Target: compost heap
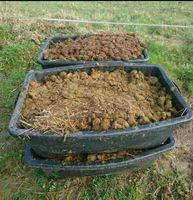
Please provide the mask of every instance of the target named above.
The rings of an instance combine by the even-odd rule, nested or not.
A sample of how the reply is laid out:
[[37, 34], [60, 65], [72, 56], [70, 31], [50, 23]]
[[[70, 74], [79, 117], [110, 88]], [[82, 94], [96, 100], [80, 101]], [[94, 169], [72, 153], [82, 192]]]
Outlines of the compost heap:
[[143, 52], [145, 45], [138, 39], [134, 33], [127, 33], [125, 34], [102, 34], [94, 35], [87, 37], [80, 36], [75, 39], [70, 39], [58, 42], [51, 42], [48, 49], [43, 52], [43, 59], [46, 60], [81, 61], [95, 61], [118, 60], [122, 60], [126, 61], [127, 60], [143, 59]]
[[33, 129], [38, 130], [45, 134], [47, 131], [61, 134], [85, 130], [93, 130], [101, 132], [110, 129], [118, 129], [132, 127], [168, 119], [174, 116], [177, 112], [172, 103], [172, 99], [171, 95], [166, 93], [166, 89], [162, 86], [157, 78], [153, 76], [146, 76], [140, 71], [134, 70], [129, 73], [124, 70], [115, 70], [111, 72], [94, 69], [89, 73], [78, 71], [68, 73], [62, 72], [56, 75], [46, 76], [44, 78], [41, 82], [31, 82], [29, 86], [27, 96], [24, 102], [20, 118], [21, 125], [28, 129]]

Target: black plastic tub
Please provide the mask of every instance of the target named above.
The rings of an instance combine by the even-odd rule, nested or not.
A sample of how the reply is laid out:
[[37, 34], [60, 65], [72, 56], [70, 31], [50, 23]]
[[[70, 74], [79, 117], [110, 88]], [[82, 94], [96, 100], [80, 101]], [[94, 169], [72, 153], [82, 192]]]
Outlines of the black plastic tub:
[[[58, 36], [53, 36], [55, 37], [50, 37], [47, 39], [45, 41], [41, 46], [39, 51], [38, 56], [37, 62], [42, 65], [42, 68], [46, 69], [46, 68], [62, 66], [71, 65], [81, 64], [88, 63], [95, 63], [98, 61], [70, 61], [52, 60], [53, 61], [45, 60], [43, 58], [43, 54], [44, 50], [46, 50], [49, 46], [51, 41], [52, 42], [57, 42], [66, 40], [71, 39], [75, 40], [78, 36]], [[148, 61], [149, 58], [146, 47], [143, 51], [143, 54], [144, 58], [142, 59], [130, 60], [126, 61], [130, 63], [136, 62], [134, 63], [139, 63]], [[92, 35], [90, 35], [84, 35], [81, 37], [88, 37]], [[110, 63], [113, 61], [105, 61]], [[113, 62], [115, 62], [114, 60]]]
[[[77, 154], [86, 153], [106, 152], [121, 151], [129, 148], [134, 149], [139, 149], [152, 148], [165, 142], [167, 138], [171, 136], [174, 129], [179, 125], [189, 121], [193, 118], [193, 112], [170, 79], [168, 77], [164, 71], [159, 65], [149, 64], [144, 64], [117, 62], [113, 62], [109, 63], [104, 63], [86, 64], [71, 66], [60, 67], [34, 71], [32, 70], [26, 75], [25, 79], [8, 128], [10, 135], [18, 137], [24, 137], [29, 141], [27, 141], [36, 152], [38, 155], [46, 157], [61, 157], [66, 154], [71, 153]], [[45, 134], [38, 131], [24, 129], [20, 125], [19, 120], [19, 116], [23, 103], [25, 99], [29, 84], [31, 81], [35, 80], [39, 81], [46, 75], [55, 74], [62, 71], [70, 72], [78, 70], [83, 71], [89, 71], [94, 68], [110, 71], [116, 69], [123, 69], [127, 71], [130, 71], [135, 69], [140, 70], [146, 75], [151, 75], [156, 76], [167, 90], [170, 94], [171, 92], [173, 104], [177, 110], [182, 111], [180, 116], [170, 119], [144, 125], [140, 125], [132, 128], [108, 130], [101, 133], [97, 131], [81, 131], [74, 133], [69, 133], [65, 142], [62, 135], [51, 133], [47, 133]]]
[[159, 156], [164, 153], [174, 148], [175, 142], [174, 138], [170, 136], [163, 145], [157, 147], [143, 152], [135, 156], [131, 157], [132, 156], [121, 159], [113, 160], [106, 161], [105, 163], [96, 162], [84, 163], [73, 163], [63, 164], [59, 162], [55, 161], [51, 161], [43, 159], [37, 156], [30, 146], [31, 145], [26, 145], [25, 160], [28, 165], [32, 167], [41, 168], [48, 177], [53, 178], [67, 178], [83, 176], [89, 176], [109, 174], [116, 173], [127, 170], [134, 171], [144, 169], [150, 167]]

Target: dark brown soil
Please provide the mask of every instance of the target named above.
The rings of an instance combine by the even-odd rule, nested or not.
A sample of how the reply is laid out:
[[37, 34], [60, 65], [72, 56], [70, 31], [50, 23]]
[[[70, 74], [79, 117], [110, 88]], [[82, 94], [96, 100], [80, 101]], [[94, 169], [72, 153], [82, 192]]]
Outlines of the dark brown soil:
[[99, 34], [84, 38], [81, 36], [74, 40], [70, 39], [64, 41], [58, 42], [52, 42], [49, 47], [49, 49], [46, 49], [43, 53], [43, 58], [46, 60], [56, 60], [79, 61], [94, 61], [117, 60], [125, 60], [123, 61], [139, 59], [143, 58], [142, 50], [144, 50], [145, 46], [136, 36], [134, 33], [127, 33], [125, 34]]
[[104, 163], [105, 161], [119, 159], [125, 158], [129, 156], [130, 157], [132, 157], [142, 152], [142, 150], [127, 150], [123, 151], [120, 151], [108, 153], [102, 152], [103, 153], [89, 154], [78, 155], [72, 154], [73, 155], [68, 155], [62, 158], [50, 158], [46, 160], [52, 160], [61, 162], [65, 164], [66, 163], [72, 163], [76, 162], [80, 163], [87, 162], [93, 162], [95, 161]]
[[172, 98], [161, 85], [158, 79], [152, 76], [147, 77], [140, 71], [133, 70], [133, 71], [129, 73], [123, 70], [115, 70], [111, 72], [106, 71], [92, 70], [91, 74], [84, 72], [67, 73], [63, 72], [57, 75], [46, 76], [42, 82], [32, 82], [29, 86], [27, 97], [25, 100], [20, 119], [21, 124], [26, 128], [30, 128], [44, 132], [49, 131], [62, 134], [69, 132], [67, 131], [75, 132], [81, 130], [94, 130], [101, 131], [109, 129], [117, 129], [131, 127], [141, 124], [146, 124], [170, 118], [178, 111], [172, 106]]

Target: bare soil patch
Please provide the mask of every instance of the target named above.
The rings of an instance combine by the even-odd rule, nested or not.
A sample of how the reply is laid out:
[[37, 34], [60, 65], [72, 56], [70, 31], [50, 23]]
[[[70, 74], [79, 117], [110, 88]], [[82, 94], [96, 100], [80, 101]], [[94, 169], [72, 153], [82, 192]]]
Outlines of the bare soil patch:
[[[174, 135], [176, 142], [176, 144], [174, 150], [165, 156], [162, 156], [162, 159], [159, 159], [159, 166], [165, 170], [166, 171], [170, 171], [174, 169], [176, 169], [182, 172], [185, 177], [192, 182], [193, 178], [193, 154], [192, 156], [193, 148], [193, 136], [192, 138], [193, 132], [193, 122], [191, 121], [179, 127], [175, 130]], [[190, 105], [193, 105], [193, 98], [189, 97], [188, 101]]]
[[178, 128], [175, 133], [176, 140], [175, 157], [173, 164], [173, 167], [177, 168], [184, 173], [184, 175], [192, 179], [193, 181], [193, 154], [192, 156], [193, 148], [193, 136], [192, 138], [193, 130], [193, 122], [190, 122]]

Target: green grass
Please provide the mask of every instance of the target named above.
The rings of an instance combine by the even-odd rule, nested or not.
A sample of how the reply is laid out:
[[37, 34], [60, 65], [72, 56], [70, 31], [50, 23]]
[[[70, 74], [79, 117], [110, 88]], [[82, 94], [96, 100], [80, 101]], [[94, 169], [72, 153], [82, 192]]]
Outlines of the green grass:
[[[154, 2], [150, 4], [149, 3], [125, 2], [96, 2], [98, 1], [90, 2], [49, 2], [43, 1], [45, 2], [5, 2], [1, 2], [1, 9], [5, 11], [5, 6], [8, 13], [9, 12], [18, 13], [22, 15], [33, 16], [66, 17], [78, 19], [106, 20], [113, 21], [131, 21], [145, 23], [157, 23], [158, 21], [164, 23], [185, 24], [191, 24], [192, 20], [193, 12], [186, 12], [191, 9], [192, 2], [186, 2], [182, 4], [178, 4], [177, 2], [170, 3], [166, 2]], [[172, 11], [174, 15], [166, 15]]]
[[[36, 63], [37, 52], [42, 41], [48, 36], [58, 34], [65, 34], [72, 35], [77, 34], [94, 33], [102, 31], [111, 32], [122, 32], [135, 31], [147, 43], [150, 59], [149, 63], [161, 64], [167, 73], [179, 86], [185, 96], [192, 96], [193, 74], [192, 40], [193, 34], [191, 29], [177, 29], [149, 27], [122, 26], [81, 24], [72, 24], [24, 21], [6, 20], [1, 20], [0, 29], [0, 125], [0, 191], [1, 199], [11, 199], [15, 200], [32, 199], [42, 200], [46, 199], [75, 199], [90, 200], [95, 199], [106, 200], [117, 199], [121, 200], [125, 199], [129, 200], [152, 199], [187, 199], [191, 199], [192, 191], [192, 186], [177, 169], [173, 170], [169, 172], [163, 171], [155, 164], [149, 169], [141, 172], [129, 173], [123, 173], [119, 175], [113, 175], [65, 180], [52, 180], [47, 178], [40, 169], [32, 169], [25, 165], [23, 160], [25, 143], [24, 141], [13, 138], [7, 134], [7, 127], [12, 113], [14, 100], [20, 88], [26, 73], [29, 69], [36, 69], [41, 67]], [[190, 2], [180, 3], [164, 2], [142, 3], [132, 2], [16, 2], [7, 2], [7, 12], [11, 14], [20, 14], [30, 16], [66, 17], [70, 18], [81, 19], [136, 22], [147, 23], [193, 24], [193, 12], [190, 11], [193, 4]], [[1, 11], [5, 11], [5, 2], [0, 2]], [[172, 14], [170, 10], [174, 10]]]
[[187, 93], [192, 93], [193, 91], [193, 76], [192, 65], [190, 64], [185, 64], [187, 65], [182, 65], [181, 68], [177, 68], [175, 72], [176, 72], [177, 79], [180, 81], [181, 81], [182, 87]]
[[149, 194], [147, 196], [147, 200], [148, 198], [153, 199], [188, 199], [190, 192], [186, 182], [181, 173], [177, 171], [174, 171], [168, 174], [162, 173], [161, 174], [158, 170], [154, 171], [153, 170], [149, 172], [149, 178], [150, 178], [149, 182], [150, 184], [146, 186], [146, 190], [149, 190]]
[[117, 176], [113, 175], [109, 175], [105, 176], [99, 177], [93, 179], [83, 190], [82, 195], [80, 198], [80, 199], [85, 200], [96, 200], [94, 199], [103, 200], [109, 200], [113, 199], [126, 200], [139, 200], [143, 197], [142, 196], [140, 192], [140, 184], [138, 183], [133, 183], [127, 187], [123, 186], [117, 184]]
[[12, 108], [13, 101], [16, 94], [21, 85], [21, 84], [26, 72], [32, 67], [36, 65], [34, 61], [35, 59], [34, 55], [37, 50], [33, 42], [27, 41], [22, 41], [20, 42], [13, 42], [13, 44], [5, 46], [1, 51], [0, 58], [0, 70], [1, 72], [0, 76], [1, 80], [0, 91], [0, 98], [1, 96], [0, 106], [2, 115], [1, 118], [2, 120], [6, 119], [11, 116], [10, 115]]

